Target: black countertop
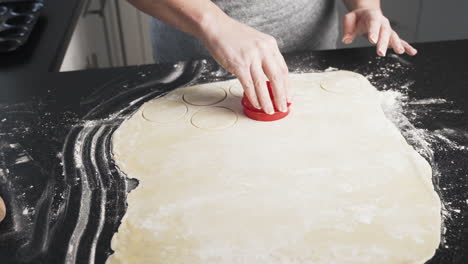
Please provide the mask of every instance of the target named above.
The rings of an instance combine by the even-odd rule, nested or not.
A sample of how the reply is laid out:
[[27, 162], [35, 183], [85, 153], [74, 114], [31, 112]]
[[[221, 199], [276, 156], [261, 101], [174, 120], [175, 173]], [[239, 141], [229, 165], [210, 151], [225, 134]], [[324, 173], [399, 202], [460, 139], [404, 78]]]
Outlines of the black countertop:
[[0, 72], [31, 72], [42, 73], [52, 71], [58, 71], [60, 67], [75, 26], [86, 0], [44, 0], [45, 4], [38, 21], [27, 42], [16, 51], [8, 53], [0, 53]]
[[[224, 80], [233, 77], [208, 60], [168, 65], [153, 65], [62, 73], [0, 73], [0, 191], [11, 211], [4, 222], [0, 225], [0, 259], [6, 259], [8, 263], [90, 263], [90, 258], [102, 264], [111, 252], [110, 241], [126, 209], [126, 181], [133, 187], [137, 182], [125, 178], [117, 169], [113, 163], [110, 147], [110, 137], [121, 122], [144, 102], [178, 87], [190, 84]], [[433, 169], [435, 188], [444, 203], [443, 217], [444, 225], [441, 244], [435, 255], [428, 263], [468, 264], [468, 68], [466, 64], [468, 57], [468, 40], [447, 42], [416, 44], [419, 54], [415, 57], [390, 55], [385, 58], [377, 57], [373, 48], [312, 52], [300, 52], [285, 56], [291, 71], [296, 72], [324, 71], [330, 67], [355, 71], [364, 75], [380, 90], [400, 94], [401, 116], [393, 120], [409, 143], [429, 161]], [[92, 216], [83, 220], [83, 212], [88, 207]], [[102, 208], [99, 203], [105, 195], [107, 202]]]

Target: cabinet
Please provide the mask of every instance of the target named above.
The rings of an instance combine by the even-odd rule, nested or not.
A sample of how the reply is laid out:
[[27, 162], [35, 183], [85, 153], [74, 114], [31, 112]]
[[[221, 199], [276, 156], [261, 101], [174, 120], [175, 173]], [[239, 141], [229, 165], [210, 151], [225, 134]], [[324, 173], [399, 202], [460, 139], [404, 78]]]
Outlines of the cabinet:
[[90, 0], [86, 3], [73, 34], [61, 67], [61, 71], [79, 70], [83, 69], [112, 67], [142, 64], [149, 64], [153, 62], [151, 51], [151, 43], [149, 31], [149, 17], [136, 9], [124, 0]]

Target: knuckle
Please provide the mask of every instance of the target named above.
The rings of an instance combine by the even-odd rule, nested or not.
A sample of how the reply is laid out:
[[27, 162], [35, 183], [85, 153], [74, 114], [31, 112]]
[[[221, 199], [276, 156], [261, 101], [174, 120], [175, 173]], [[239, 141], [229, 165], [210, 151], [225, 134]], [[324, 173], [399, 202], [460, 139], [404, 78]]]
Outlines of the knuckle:
[[278, 72], [274, 71], [270, 81], [274, 82], [272, 83], [277, 83], [281, 82], [283, 77], [282, 74], [281, 74]]
[[255, 47], [260, 48], [260, 49], [264, 47], [265, 46], [265, 42], [263, 38], [257, 38], [254, 42]]
[[263, 81], [259, 79], [256, 79], [254, 82], [254, 86], [258, 88], [261, 88], [263, 84]]
[[268, 45], [263, 42], [260, 42], [257, 46], [255, 58], [259, 59], [257, 60], [262, 60], [268, 52], [270, 48], [269, 47]]
[[270, 44], [266, 41], [262, 41], [260, 45], [260, 47], [259, 47], [262, 52], [262, 56], [260, 57], [264, 57], [265, 53], [269, 52], [270, 50], [271, 52], [271, 48], [272, 48]]
[[231, 72], [239, 78], [244, 79], [248, 76], [249, 65], [244, 62], [239, 62], [238, 64], [234, 65], [232, 70]]
[[255, 50], [253, 49], [244, 49], [240, 51], [240, 56], [237, 56], [236, 59], [237, 60], [239, 64], [247, 64], [255, 55]]
[[239, 56], [236, 58], [236, 62], [240, 69], [249, 69], [256, 56], [257, 53], [256, 52], [252, 50], [253, 51], [246, 51], [241, 54], [241, 56]]
[[382, 19], [379, 17], [372, 17], [371, 20], [371, 22], [373, 25], [380, 26], [382, 25]]
[[241, 75], [238, 73], [238, 69], [235, 66], [231, 64], [228, 64], [224, 66], [225, 69], [229, 72], [230, 72], [235, 75], [239, 77]]
[[248, 80], [245, 80], [241, 83], [246, 93], [254, 94], [254, 88], [252, 82], [247, 79]]
[[270, 51], [276, 47], [277, 47], [277, 44], [276, 39], [268, 35], [264, 37], [264, 38], [257, 40], [256, 45], [260, 50], [265, 51]]
[[266, 42], [271, 45], [277, 46], [277, 42], [275, 38], [269, 35], [266, 37]]
[[252, 86], [252, 84], [248, 83], [244, 83], [243, 86], [245, 93], [249, 95], [250, 96], [251, 96], [255, 95], [255, 92]]
[[248, 64], [244, 61], [240, 61], [236, 62], [233, 62], [232, 67], [231, 65], [233, 73], [237, 74], [235, 75], [245, 76], [248, 68]]

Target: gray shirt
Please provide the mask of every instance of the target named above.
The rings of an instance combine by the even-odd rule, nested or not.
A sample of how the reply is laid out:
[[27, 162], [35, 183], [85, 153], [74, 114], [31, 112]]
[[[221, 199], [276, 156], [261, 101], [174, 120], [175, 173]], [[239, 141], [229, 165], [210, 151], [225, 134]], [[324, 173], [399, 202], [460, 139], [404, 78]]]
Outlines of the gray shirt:
[[[260, 31], [275, 37], [281, 52], [285, 53], [295, 51], [306, 50], [330, 49], [335, 48], [338, 35], [338, 20], [334, 0], [213, 0], [221, 9], [231, 17]], [[152, 19], [152, 27], [153, 55], [156, 63], [173, 62], [183, 60], [196, 59], [209, 56], [208, 52], [201, 41], [193, 36], [178, 30], [156, 19]]]

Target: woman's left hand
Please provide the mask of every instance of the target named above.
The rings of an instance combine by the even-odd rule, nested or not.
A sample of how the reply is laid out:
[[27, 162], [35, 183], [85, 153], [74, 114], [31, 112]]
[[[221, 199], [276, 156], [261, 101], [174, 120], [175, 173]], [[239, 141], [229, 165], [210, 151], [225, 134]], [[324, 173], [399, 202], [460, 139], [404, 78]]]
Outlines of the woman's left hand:
[[388, 48], [392, 48], [396, 54], [401, 54], [406, 53], [412, 56], [416, 55], [417, 50], [405, 41], [401, 39], [398, 35], [392, 28], [388, 19], [385, 17], [380, 9], [366, 8], [360, 8], [352, 11], [345, 15], [343, 21], [343, 36], [342, 43], [349, 44], [355, 39], [357, 35], [362, 35], [366, 34], [369, 41], [377, 46], [377, 54], [381, 56], [385, 56]]

